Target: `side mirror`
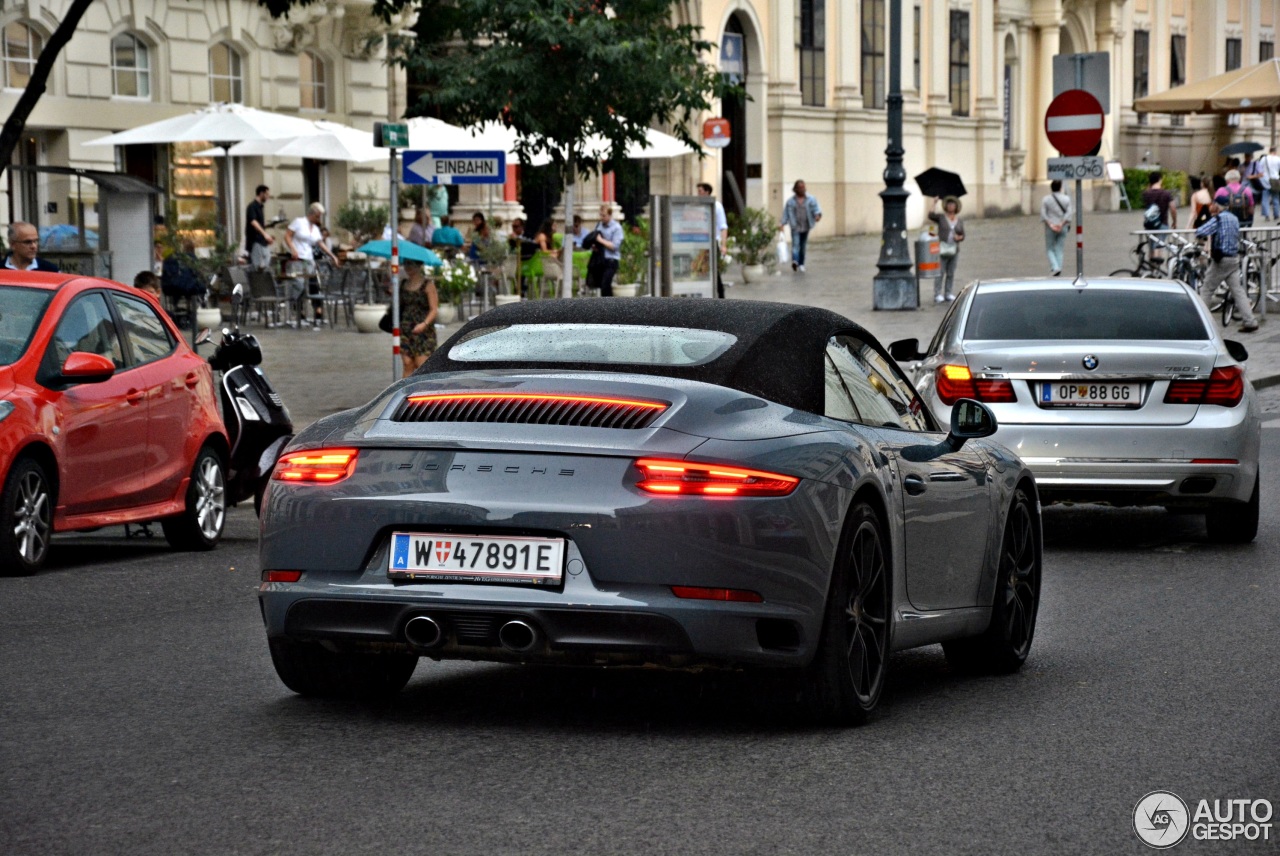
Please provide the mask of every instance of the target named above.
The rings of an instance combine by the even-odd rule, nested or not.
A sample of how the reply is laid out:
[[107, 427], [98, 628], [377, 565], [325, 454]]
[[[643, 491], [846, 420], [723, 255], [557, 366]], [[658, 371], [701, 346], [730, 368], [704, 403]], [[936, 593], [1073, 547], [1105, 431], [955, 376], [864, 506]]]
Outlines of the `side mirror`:
[[894, 341], [888, 348], [890, 354], [896, 361], [903, 362], [917, 361], [923, 359], [925, 355], [920, 353], [918, 339], [913, 338]]
[[1224, 343], [1230, 356], [1238, 362], [1245, 362], [1248, 358], [1248, 352], [1244, 345], [1238, 341], [1226, 339]]
[[115, 366], [112, 360], [104, 356], [87, 352], [76, 351], [68, 355], [60, 371], [59, 381], [73, 383], [95, 383], [102, 382], [112, 377], [115, 371]]
[[967, 440], [987, 437], [996, 433], [998, 426], [996, 417], [986, 405], [971, 399], [961, 399], [952, 408], [949, 433], [945, 442], [954, 450], [960, 449]]

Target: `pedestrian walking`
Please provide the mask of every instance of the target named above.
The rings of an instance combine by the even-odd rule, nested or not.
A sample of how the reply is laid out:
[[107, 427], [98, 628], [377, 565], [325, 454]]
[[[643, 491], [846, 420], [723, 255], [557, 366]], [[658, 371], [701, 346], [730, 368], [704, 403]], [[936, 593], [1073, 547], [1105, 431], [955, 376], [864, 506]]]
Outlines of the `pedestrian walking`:
[[819, 204], [815, 198], [808, 195], [804, 180], [797, 180], [793, 186], [793, 196], [785, 203], [780, 230], [790, 225], [792, 241], [792, 271], [804, 272], [808, 237], [812, 230], [822, 218], [822, 212]]
[[[714, 213], [716, 241], [720, 258], [724, 257], [727, 251], [728, 227], [726, 212], [722, 204], [717, 198], [714, 203]], [[706, 182], [697, 184], [696, 189], [697, 195], [701, 197], [710, 197], [713, 193], [712, 185]], [[721, 298], [725, 297], [725, 286], [722, 276], [721, 267], [718, 263], [716, 267], [717, 273], [717, 296]]]
[[246, 207], [245, 241], [251, 266], [254, 270], [263, 271], [270, 267], [271, 259], [271, 246], [276, 240], [266, 231], [265, 202], [271, 198], [268, 185], [260, 185], [256, 187], [254, 200]]
[[959, 216], [962, 207], [959, 199], [954, 196], [947, 196], [942, 201], [942, 212], [935, 211], [939, 201], [936, 197], [927, 203], [928, 218], [936, 224], [940, 247], [941, 276], [935, 280], [935, 291], [934, 302], [955, 301], [954, 280], [959, 251], [959, 245], [965, 238], [963, 222]]
[[589, 284], [593, 284], [598, 288], [602, 297], [612, 297], [612, 282], [619, 266], [621, 246], [624, 238], [622, 227], [613, 217], [612, 205], [606, 204], [600, 207], [600, 221], [595, 231], [596, 236], [588, 271]]
[[1062, 270], [1065, 241], [1072, 221], [1072, 203], [1069, 195], [1061, 192], [1063, 183], [1059, 180], [1051, 181], [1050, 192], [1042, 199], [1041, 212], [1041, 220], [1044, 224], [1046, 249], [1051, 276], [1059, 276]]
[[1212, 195], [1205, 185], [1205, 179], [1200, 176], [1189, 176], [1189, 182], [1192, 193], [1190, 199], [1192, 219], [1191, 229], [1197, 229], [1207, 221], [1211, 215], [1209, 208], [1212, 201]]
[[435, 282], [426, 277], [424, 263], [416, 259], [405, 259], [403, 263], [405, 276], [400, 285], [400, 302], [401, 354], [403, 366], [403, 376], [407, 377], [425, 362], [437, 347], [435, 323], [438, 314], [439, 300]]
[[1224, 189], [1215, 196], [1210, 206], [1211, 217], [1205, 224], [1196, 230], [1196, 237], [1207, 237], [1211, 239], [1210, 251], [1211, 261], [1199, 291], [1201, 298], [1208, 304], [1219, 286], [1225, 281], [1236, 309], [1241, 314], [1242, 322], [1239, 332], [1246, 333], [1257, 331], [1258, 326], [1240, 277], [1239, 251], [1240, 247], [1240, 221], [1229, 208], [1231, 194]]
[[1280, 220], [1280, 157], [1276, 153], [1276, 147], [1272, 146], [1266, 155], [1259, 159], [1259, 175], [1263, 188], [1261, 202], [1263, 219]]

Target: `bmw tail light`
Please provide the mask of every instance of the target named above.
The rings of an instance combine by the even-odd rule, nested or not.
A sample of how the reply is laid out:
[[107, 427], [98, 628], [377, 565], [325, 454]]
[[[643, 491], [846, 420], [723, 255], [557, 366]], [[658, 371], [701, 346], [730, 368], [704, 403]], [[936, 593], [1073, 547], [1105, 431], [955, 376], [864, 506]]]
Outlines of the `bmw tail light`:
[[654, 494], [679, 495], [693, 495], [713, 497], [741, 497], [786, 496], [794, 490], [799, 481], [797, 477], [730, 466], [655, 459], [640, 459], [634, 464], [644, 476], [637, 486], [643, 491]]
[[1170, 382], [1164, 401], [1166, 403], [1189, 404], [1211, 404], [1234, 408], [1242, 400], [1244, 392], [1243, 371], [1240, 366], [1226, 366], [1213, 369], [1208, 380], [1174, 380]]
[[1011, 381], [1004, 379], [974, 379], [969, 368], [962, 365], [948, 364], [938, 367], [936, 374], [936, 387], [940, 400], [947, 405], [953, 405], [962, 398], [974, 399], [986, 403], [1007, 403], [1016, 401], [1016, 395]]
[[290, 453], [281, 457], [275, 468], [272, 478], [278, 481], [332, 484], [347, 479], [354, 471], [359, 450], [353, 449], [317, 449]]
[[686, 586], [671, 586], [671, 591], [677, 598], [686, 599], [712, 600], [730, 602], [763, 603], [763, 597], [756, 592], [748, 590]]

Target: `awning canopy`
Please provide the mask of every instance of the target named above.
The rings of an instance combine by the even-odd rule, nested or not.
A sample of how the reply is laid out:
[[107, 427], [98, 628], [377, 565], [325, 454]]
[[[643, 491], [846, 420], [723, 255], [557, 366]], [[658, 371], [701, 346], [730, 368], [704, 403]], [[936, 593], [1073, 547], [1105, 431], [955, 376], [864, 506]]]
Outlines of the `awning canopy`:
[[18, 171], [74, 176], [90, 180], [99, 186], [111, 192], [136, 193], [159, 195], [164, 193], [163, 188], [140, 178], [125, 174], [64, 166], [26, 165], [13, 164], [6, 168]]
[[1135, 111], [1176, 114], [1196, 113], [1225, 114], [1259, 112], [1270, 112], [1280, 107], [1280, 58], [1274, 58], [1253, 66], [1239, 69], [1139, 99], [1133, 105]]

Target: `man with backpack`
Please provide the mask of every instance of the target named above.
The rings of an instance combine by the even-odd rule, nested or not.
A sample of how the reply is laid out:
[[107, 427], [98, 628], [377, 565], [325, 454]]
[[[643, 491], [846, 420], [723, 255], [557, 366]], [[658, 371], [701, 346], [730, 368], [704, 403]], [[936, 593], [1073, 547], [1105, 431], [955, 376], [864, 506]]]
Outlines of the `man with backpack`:
[[1237, 218], [1241, 227], [1252, 227], [1255, 201], [1251, 188], [1241, 182], [1241, 175], [1238, 170], [1233, 169], [1226, 172], [1224, 178], [1227, 183], [1223, 189], [1217, 192], [1220, 197], [1225, 190], [1226, 200], [1224, 207]]
[[1149, 188], [1142, 193], [1141, 202], [1144, 212], [1143, 228], [1152, 231], [1177, 228], [1177, 208], [1174, 196], [1170, 191], [1164, 189], [1162, 184], [1163, 174], [1158, 171], [1152, 171], [1148, 177]]

